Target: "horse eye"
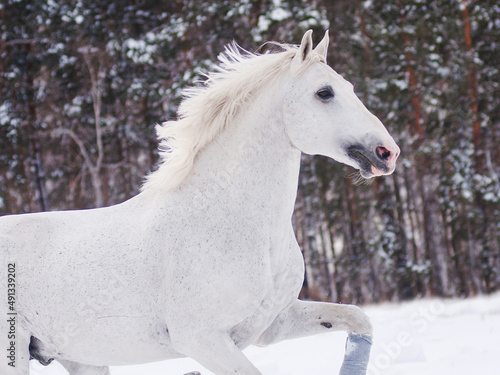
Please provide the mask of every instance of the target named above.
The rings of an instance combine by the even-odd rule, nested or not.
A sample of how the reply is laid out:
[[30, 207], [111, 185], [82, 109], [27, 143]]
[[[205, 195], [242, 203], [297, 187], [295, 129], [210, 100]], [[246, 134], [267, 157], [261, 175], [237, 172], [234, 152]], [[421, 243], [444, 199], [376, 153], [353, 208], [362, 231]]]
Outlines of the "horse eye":
[[331, 87], [326, 87], [321, 89], [316, 93], [316, 95], [317, 97], [323, 100], [327, 100], [332, 98], [335, 96]]

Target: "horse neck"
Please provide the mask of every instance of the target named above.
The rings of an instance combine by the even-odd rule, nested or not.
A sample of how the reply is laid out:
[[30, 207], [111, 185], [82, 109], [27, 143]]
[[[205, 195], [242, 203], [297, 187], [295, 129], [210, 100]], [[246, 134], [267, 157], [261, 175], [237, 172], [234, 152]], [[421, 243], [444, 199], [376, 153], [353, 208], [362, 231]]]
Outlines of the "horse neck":
[[271, 92], [257, 97], [247, 108], [243, 109], [222, 133], [198, 155], [191, 176], [186, 183], [197, 192], [197, 198], [201, 204], [217, 198], [224, 204], [235, 204], [244, 209], [244, 205], [260, 208], [263, 215], [284, 215], [289, 218], [292, 214], [296, 195], [300, 162], [300, 152], [292, 146], [285, 132], [282, 117], [282, 107], [273, 96]]

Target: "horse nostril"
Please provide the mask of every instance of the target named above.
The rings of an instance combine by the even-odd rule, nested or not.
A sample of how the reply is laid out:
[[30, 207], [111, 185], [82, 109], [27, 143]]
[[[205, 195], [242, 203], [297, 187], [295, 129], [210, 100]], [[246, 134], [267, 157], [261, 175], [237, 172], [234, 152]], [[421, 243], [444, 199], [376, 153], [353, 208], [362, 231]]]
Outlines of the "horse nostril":
[[390, 151], [384, 147], [377, 147], [376, 150], [377, 155], [380, 159], [384, 160], [388, 160], [391, 156], [391, 151]]

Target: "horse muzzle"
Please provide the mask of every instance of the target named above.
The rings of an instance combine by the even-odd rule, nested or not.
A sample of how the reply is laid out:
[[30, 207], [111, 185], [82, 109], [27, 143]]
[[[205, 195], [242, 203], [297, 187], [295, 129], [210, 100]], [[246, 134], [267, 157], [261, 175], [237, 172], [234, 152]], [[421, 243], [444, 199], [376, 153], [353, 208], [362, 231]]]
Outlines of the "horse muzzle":
[[358, 164], [361, 176], [368, 179], [373, 177], [392, 174], [395, 169], [397, 159], [400, 153], [399, 147], [393, 142], [384, 146], [368, 147], [358, 144], [347, 147], [347, 155]]

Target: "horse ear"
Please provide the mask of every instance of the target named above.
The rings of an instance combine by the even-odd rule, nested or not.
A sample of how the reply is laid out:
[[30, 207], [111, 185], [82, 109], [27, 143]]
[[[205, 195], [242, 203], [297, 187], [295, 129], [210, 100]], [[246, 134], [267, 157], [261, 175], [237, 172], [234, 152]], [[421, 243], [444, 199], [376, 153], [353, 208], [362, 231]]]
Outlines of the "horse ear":
[[296, 54], [292, 62], [294, 64], [299, 65], [304, 61], [306, 60], [312, 50], [313, 41], [312, 40], [312, 30], [308, 30], [304, 35], [301, 42], [299, 49]]
[[329, 31], [327, 30], [323, 38], [314, 50], [316, 52], [322, 56], [324, 57], [324, 60], [326, 64], [327, 58], [328, 49], [329, 41]]

